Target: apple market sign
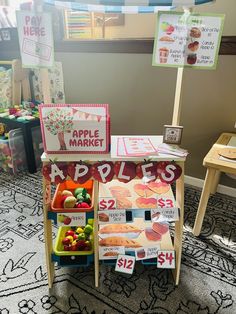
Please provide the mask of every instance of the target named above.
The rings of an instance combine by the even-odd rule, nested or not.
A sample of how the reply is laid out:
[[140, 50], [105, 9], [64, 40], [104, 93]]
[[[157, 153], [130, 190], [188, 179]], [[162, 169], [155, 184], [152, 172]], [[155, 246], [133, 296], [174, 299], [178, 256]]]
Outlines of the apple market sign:
[[56, 163], [49, 163], [43, 166], [43, 175], [46, 180], [56, 184], [64, 182], [68, 176], [75, 182], [81, 184], [85, 183], [88, 179], [93, 179], [99, 182], [104, 183], [110, 182], [115, 177], [120, 181], [126, 183], [135, 178], [135, 177], [144, 178], [142, 177], [149, 178], [149, 181], [153, 181], [159, 178], [163, 182], [171, 184], [181, 176], [182, 172], [182, 168], [177, 163], [168, 161], [157, 162], [153, 161], [154, 162], [148, 161], [137, 164], [130, 161], [119, 161], [115, 162], [107, 161], [104, 161], [91, 164], [83, 162], [63, 163], [60, 162]]
[[215, 69], [217, 64], [218, 57], [224, 22], [224, 15], [208, 14], [192, 14], [189, 12], [169, 12], [159, 11], [157, 17], [157, 26], [155, 38], [153, 57], [153, 66], [172, 67], [188, 67], [200, 69]]
[[54, 60], [54, 52], [53, 37], [51, 15], [48, 13], [39, 12], [21, 11], [16, 12], [17, 21], [17, 25], [21, 55], [22, 63], [24, 67], [49, 67], [53, 66]]

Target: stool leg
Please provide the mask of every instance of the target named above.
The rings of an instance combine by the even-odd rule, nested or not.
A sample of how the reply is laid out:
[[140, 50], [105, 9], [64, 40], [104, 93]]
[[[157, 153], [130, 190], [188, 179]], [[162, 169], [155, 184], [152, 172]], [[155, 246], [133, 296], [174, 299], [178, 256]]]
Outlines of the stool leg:
[[211, 189], [211, 194], [215, 194], [220, 180], [221, 172], [218, 170], [217, 169], [214, 177], [214, 179]]
[[199, 204], [194, 226], [193, 230], [193, 234], [196, 236], [198, 236], [200, 234], [205, 213], [209, 197], [211, 190], [212, 183], [214, 182], [214, 178], [216, 170], [211, 168], [208, 168], [207, 171], [203, 188]]

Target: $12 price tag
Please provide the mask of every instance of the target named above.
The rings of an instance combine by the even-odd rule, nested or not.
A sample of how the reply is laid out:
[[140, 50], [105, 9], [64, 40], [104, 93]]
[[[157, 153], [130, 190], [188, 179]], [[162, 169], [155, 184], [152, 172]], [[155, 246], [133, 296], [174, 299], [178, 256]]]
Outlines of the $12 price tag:
[[132, 274], [134, 269], [135, 263], [135, 258], [134, 256], [124, 255], [118, 255], [117, 261], [116, 264], [115, 271], [116, 271], [128, 274]]
[[99, 200], [99, 210], [112, 210], [116, 209], [116, 198], [106, 197], [100, 197]]
[[157, 258], [157, 268], [165, 268], [174, 269], [175, 267], [175, 251], [171, 250], [166, 251], [162, 250], [163, 251], [158, 251]]

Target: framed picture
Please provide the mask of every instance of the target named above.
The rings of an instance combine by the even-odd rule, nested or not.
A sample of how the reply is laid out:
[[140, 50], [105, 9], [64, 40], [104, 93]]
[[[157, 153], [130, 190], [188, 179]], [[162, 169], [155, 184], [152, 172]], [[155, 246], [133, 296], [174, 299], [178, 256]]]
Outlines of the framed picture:
[[184, 126], [176, 126], [168, 125], [164, 125], [163, 143], [172, 144], [180, 145], [182, 137], [183, 127]]

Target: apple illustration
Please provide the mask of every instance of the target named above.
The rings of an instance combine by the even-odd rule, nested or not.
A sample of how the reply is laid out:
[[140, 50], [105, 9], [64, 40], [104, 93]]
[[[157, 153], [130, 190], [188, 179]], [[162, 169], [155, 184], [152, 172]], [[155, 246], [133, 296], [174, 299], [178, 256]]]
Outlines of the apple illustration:
[[113, 179], [114, 173], [113, 163], [111, 162], [100, 162], [93, 164], [93, 166], [91, 167], [91, 171], [93, 178], [99, 182], [104, 183], [110, 182]]
[[164, 162], [159, 162], [157, 168], [157, 173], [161, 181], [166, 183], [171, 184], [175, 181], [181, 176], [182, 172], [182, 168], [177, 164], [175, 162], [163, 161]]
[[171, 35], [174, 31], [175, 29], [173, 25], [168, 25], [168, 27], [166, 29], [166, 34]]
[[66, 179], [68, 171], [67, 168], [67, 164], [65, 163], [54, 163], [50, 164], [44, 165], [42, 171], [43, 175], [47, 180], [52, 182], [53, 183], [58, 184], [64, 182]]
[[66, 216], [63, 222], [65, 225], [69, 225], [71, 222], [71, 218], [67, 216]]
[[195, 64], [197, 61], [197, 54], [192, 53], [194, 54], [189, 54], [187, 57], [187, 63], [191, 65]]
[[152, 181], [156, 180], [157, 176], [157, 162], [143, 161], [145, 162], [139, 163], [136, 167], [136, 175], [140, 178], [147, 177], [148, 179], [148, 181]]
[[116, 176], [119, 181], [126, 183], [135, 178], [136, 176], [136, 165], [134, 162], [128, 161], [116, 161], [114, 165], [114, 171]]
[[79, 163], [70, 163], [68, 167], [68, 174], [74, 182], [81, 184], [83, 184], [90, 179], [92, 175], [91, 171], [91, 167], [90, 165], [86, 163], [81, 162]]

